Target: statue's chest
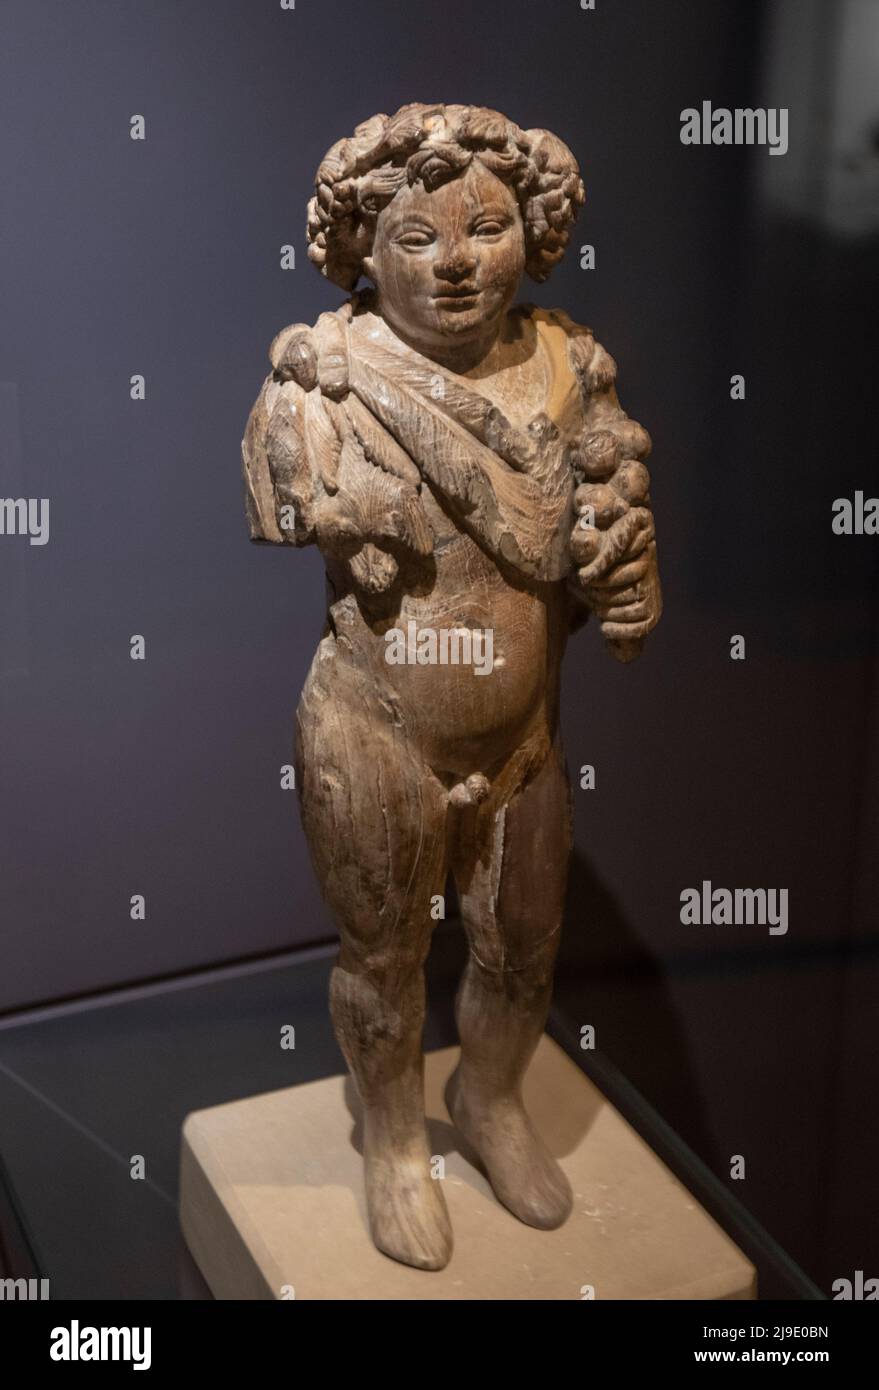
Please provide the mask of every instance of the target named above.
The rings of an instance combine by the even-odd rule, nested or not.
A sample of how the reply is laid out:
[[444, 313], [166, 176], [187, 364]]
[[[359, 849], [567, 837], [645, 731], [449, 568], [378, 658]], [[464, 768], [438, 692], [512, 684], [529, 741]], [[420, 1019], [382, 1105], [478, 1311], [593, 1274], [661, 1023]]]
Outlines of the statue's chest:
[[482, 379], [465, 378], [468, 388], [476, 391], [498, 408], [515, 428], [524, 429], [537, 414], [544, 410], [550, 386], [549, 368], [543, 353], [538, 349], [524, 360], [514, 360]]
[[[525, 361], [515, 361], [494, 371], [483, 379], [470, 377], [460, 378], [467, 386], [499, 409], [515, 429], [524, 431], [533, 419], [545, 409], [549, 390], [550, 374], [544, 354], [537, 349]], [[452, 580], [457, 569], [470, 574], [496, 574], [496, 562], [461, 527], [452, 517], [440, 494], [425, 480], [422, 485], [421, 498], [433, 535], [440, 580], [447, 571]]]

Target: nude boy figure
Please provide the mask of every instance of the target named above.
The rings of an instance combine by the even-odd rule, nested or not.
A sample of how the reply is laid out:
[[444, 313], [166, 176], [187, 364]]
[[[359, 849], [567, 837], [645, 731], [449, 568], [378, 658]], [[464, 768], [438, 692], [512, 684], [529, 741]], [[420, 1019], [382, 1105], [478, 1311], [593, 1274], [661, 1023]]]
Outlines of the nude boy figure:
[[[512, 305], [523, 271], [543, 281], [562, 255], [584, 192], [571, 151], [545, 130], [523, 131], [497, 112], [473, 107], [414, 104], [367, 121], [324, 157], [309, 210], [309, 256], [326, 277], [347, 291], [368, 280], [338, 311], [281, 332], [270, 349], [272, 368], [252, 412], [243, 445], [249, 523], [253, 539], [321, 548], [328, 573], [328, 620], [298, 707], [296, 764], [303, 822], [317, 876], [338, 923], [342, 944], [330, 987], [333, 1024], [363, 1104], [366, 1195], [373, 1240], [386, 1255], [424, 1269], [441, 1269], [451, 1256], [452, 1234], [441, 1182], [431, 1179], [423, 1106], [424, 961], [448, 872], [455, 880], [471, 953], [456, 1005], [462, 1056], [446, 1093], [452, 1120], [477, 1152], [499, 1200], [522, 1221], [548, 1230], [564, 1222], [572, 1202], [569, 1184], [522, 1108], [521, 1081], [545, 1025], [562, 914], [571, 837], [570, 793], [558, 730], [560, 668], [568, 634], [593, 612], [614, 656], [631, 659], [662, 611], [646, 467], [650, 437], [617, 404], [614, 362], [589, 333], [562, 313]], [[491, 636], [492, 666], [430, 660], [424, 632]], [[406, 660], [399, 660], [399, 633], [407, 634]]]

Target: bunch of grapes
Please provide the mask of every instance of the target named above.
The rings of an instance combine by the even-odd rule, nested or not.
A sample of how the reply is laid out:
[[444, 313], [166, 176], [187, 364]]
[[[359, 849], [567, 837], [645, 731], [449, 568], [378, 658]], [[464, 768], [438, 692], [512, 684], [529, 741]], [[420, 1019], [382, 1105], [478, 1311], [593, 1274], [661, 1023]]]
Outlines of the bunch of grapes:
[[[649, 434], [637, 423], [626, 418], [613, 420], [613, 426], [590, 430], [575, 443], [571, 461], [577, 485], [573, 501], [578, 518], [571, 537], [571, 555], [576, 568], [575, 584], [587, 604], [602, 619], [602, 627], [617, 658], [628, 660], [637, 653], [646, 630], [658, 617], [649, 601], [655, 567], [655, 535], [649, 495], [650, 477], [643, 460], [650, 452]], [[632, 636], [624, 635], [627, 624]]]

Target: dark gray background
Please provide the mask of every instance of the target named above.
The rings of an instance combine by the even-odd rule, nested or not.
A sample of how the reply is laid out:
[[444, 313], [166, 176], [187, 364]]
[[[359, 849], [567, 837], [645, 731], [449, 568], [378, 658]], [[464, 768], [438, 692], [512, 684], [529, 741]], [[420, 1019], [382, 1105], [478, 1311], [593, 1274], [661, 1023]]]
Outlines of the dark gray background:
[[[618, 361], [622, 402], [654, 435], [653, 479], [667, 615], [637, 666], [616, 667], [591, 630], [573, 640], [564, 677], [564, 731], [571, 768], [596, 764], [598, 790], [576, 794], [577, 840], [558, 998], [574, 1023], [597, 1023], [600, 1044], [715, 1171], [726, 1177], [731, 1153], [746, 1155], [749, 1181], [730, 1186], [820, 1279], [879, 1273], [876, 1210], [877, 786], [876, 647], [878, 539], [831, 534], [832, 499], [875, 486], [876, 110], [861, 113], [841, 146], [834, 115], [850, 92], [864, 4], [598, 0], [594, 14], [571, 0], [395, 3], [303, 0], [289, 13], [272, 0], [77, 0], [4, 6], [0, 90], [4, 235], [0, 377], [0, 495], [50, 497], [53, 535], [44, 549], [0, 538], [2, 785], [0, 1009], [10, 1010], [326, 939], [333, 927], [316, 891], [292, 793], [279, 789], [279, 767], [290, 758], [293, 710], [323, 622], [321, 557], [248, 545], [237, 448], [276, 330], [341, 302], [306, 262], [303, 222], [314, 171], [326, 148], [367, 116], [412, 100], [477, 101], [562, 135], [580, 159], [589, 198], [573, 240], [596, 245], [598, 269], [581, 272], [574, 248], [548, 284], [522, 293], [590, 324]], [[791, 109], [791, 152], [681, 146], [679, 111], [709, 98], [715, 106], [782, 105]], [[723, 886], [789, 887], [792, 925], [785, 939], [755, 927], [682, 927], [678, 895], [706, 877]], [[147, 922], [129, 920], [130, 894], [147, 896]], [[747, 661], [729, 661], [730, 634], [747, 636]], [[147, 661], [129, 661], [130, 634], [146, 635]], [[731, 373], [746, 374], [746, 402], [729, 401]], [[147, 376], [146, 402], [128, 399], [133, 372]], [[279, 270], [279, 247], [297, 245], [297, 270]], [[146, 116], [147, 140], [129, 140], [131, 114]]]

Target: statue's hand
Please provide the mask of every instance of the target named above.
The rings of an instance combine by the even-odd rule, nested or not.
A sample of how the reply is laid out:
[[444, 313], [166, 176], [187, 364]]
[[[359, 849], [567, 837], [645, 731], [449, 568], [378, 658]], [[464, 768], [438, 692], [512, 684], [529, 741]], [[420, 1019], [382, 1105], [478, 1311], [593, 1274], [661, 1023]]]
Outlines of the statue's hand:
[[571, 537], [571, 555], [577, 567], [574, 584], [588, 608], [600, 619], [602, 632], [618, 659], [627, 660], [638, 654], [642, 640], [658, 622], [662, 609], [652, 511], [645, 503], [650, 480], [643, 463], [627, 461], [617, 471], [608, 483], [585, 483], [577, 489], [574, 500], [578, 518]]

